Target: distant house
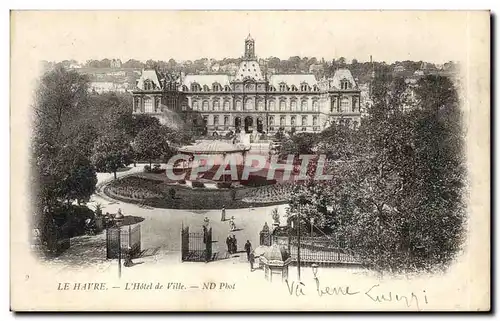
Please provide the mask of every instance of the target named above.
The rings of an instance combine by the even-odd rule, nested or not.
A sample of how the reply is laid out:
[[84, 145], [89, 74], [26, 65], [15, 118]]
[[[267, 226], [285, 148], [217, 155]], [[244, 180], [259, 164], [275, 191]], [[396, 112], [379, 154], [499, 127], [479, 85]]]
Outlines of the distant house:
[[214, 72], [218, 72], [220, 69], [220, 65], [217, 63], [211, 66], [211, 71]]
[[398, 65], [394, 68], [394, 72], [396, 73], [400, 73], [405, 71], [405, 70], [404, 66], [400, 65]]
[[423, 71], [419, 69], [420, 70], [416, 70], [414, 73], [415, 76], [420, 76], [418, 77], [423, 76], [424, 76], [424, 72]]
[[77, 63], [73, 63], [71, 64], [70, 64], [69, 68], [72, 69], [79, 69], [83, 67], [79, 64]]
[[110, 63], [110, 67], [113, 68], [120, 68], [122, 67], [122, 63], [120, 59], [112, 59]]
[[311, 66], [310, 64], [309, 71], [311, 73], [316, 73], [324, 71], [322, 70], [324, 69], [322, 64], [312, 64]]

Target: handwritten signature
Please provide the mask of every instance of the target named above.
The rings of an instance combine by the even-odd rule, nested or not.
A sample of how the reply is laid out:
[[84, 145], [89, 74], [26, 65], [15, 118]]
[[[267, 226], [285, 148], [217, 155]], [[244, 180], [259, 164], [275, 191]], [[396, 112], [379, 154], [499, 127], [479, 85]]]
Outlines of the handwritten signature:
[[[382, 291], [380, 288], [380, 284], [375, 284], [363, 291], [352, 290], [350, 286], [322, 286], [320, 281], [315, 272], [314, 278], [315, 284], [314, 291], [319, 297], [328, 296], [350, 296], [363, 295], [368, 299], [374, 302], [380, 303], [387, 302], [402, 302], [407, 308], [414, 306], [419, 310], [421, 309], [422, 299], [425, 304], [428, 304], [427, 292], [424, 290], [420, 293], [411, 292], [410, 294], [404, 295], [390, 291]], [[286, 279], [286, 284], [290, 295], [299, 297], [308, 295], [307, 287], [305, 283], [292, 281], [291, 283]]]

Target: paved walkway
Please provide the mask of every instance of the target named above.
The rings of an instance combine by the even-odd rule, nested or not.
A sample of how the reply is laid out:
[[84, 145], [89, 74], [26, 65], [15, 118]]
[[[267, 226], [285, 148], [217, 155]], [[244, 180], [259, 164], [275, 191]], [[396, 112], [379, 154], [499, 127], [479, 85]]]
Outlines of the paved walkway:
[[[229, 233], [234, 234], [238, 242], [238, 250], [242, 251], [246, 240], [250, 240], [254, 248], [259, 245], [259, 232], [266, 221], [270, 227], [272, 223], [272, 211], [275, 207], [279, 208], [282, 221], [285, 222], [285, 211], [286, 205], [243, 209], [226, 210], [226, 218], [235, 217], [236, 231], [230, 232], [229, 221], [221, 222], [221, 210], [184, 210], [148, 208], [135, 204], [125, 203], [117, 200], [111, 199], [102, 193], [102, 187], [113, 179], [113, 174], [105, 173], [98, 173], [97, 193], [92, 196], [88, 206], [94, 210], [96, 204], [101, 204], [103, 212], [116, 213], [120, 208], [124, 215], [142, 216], [144, 220], [141, 224], [141, 233], [142, 249], [145, 250], [144, 256], [136, 260], [143, 262], [141, 266], [153, 263], [161, 264], [166, 263], [180, 262], [180, 231], [182, 225], [189, 226], [191, 232], [202, 231], [203, 218], [208, 217], [213, 231], [214, 252], [218, 252], [220, 258], [226, 257], [226, 248], [225, 239]], [[114, 261], [106, 259], [105, 231], [95, 236], [80, 236], [71, 239], [71, 247], [60, 256], [49, 263], [65, 270], [76, 268], [87, 267], [104, 271], [110, 268]], [[127, 171], [117, 173], [118, 178], [142, 171], [144, 166], [139, 164]], [[224, 261], [230, 263], [241, 262], [246, 264], [246, 254], [242, 252]]]

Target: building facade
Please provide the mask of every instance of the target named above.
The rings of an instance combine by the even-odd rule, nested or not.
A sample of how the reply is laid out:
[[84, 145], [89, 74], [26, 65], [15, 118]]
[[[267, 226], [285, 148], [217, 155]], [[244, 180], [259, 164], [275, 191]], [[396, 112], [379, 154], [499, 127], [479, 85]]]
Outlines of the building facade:
[[359, 126], [361, 115], [361, 92], [350, 71], [346, 69], [335, 70], [334, 77], [317, 80], [313, 74], [282, 74], [270, 73], [265, 66], [261, 66], [255, 54], [255, 42], [249, 34], [245, 41], [244, 55], [236, 73], [188, 75], [176, 78], [161, 76], [156, 70], [144, 70], [133, 93], [133, 112], [160, 116], [168, 110], [174, 110], [186, 114], [197, 114], [201, 117], [191, 117], [193, 122], [201, 121], [208, 135], [224, 134], [230, 131], [238, 132], [243, 131], [248, 132], [273, 133], [279, 130], [301, 132], [318, 132], [333, 123], [341, 123], [354, 127]]

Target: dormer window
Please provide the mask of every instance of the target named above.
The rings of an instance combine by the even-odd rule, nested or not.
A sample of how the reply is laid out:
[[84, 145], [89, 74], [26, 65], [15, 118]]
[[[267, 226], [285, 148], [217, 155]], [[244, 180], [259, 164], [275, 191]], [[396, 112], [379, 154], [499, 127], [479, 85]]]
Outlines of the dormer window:
[[301, 91], [308, 91], [309, 89], [309, 88], [308, 84], [304, 83], [302, 84], [301, 85]]
[[203, 91], [206, 92], [210, 91], [209, 87], [207, 86], [209, 85], [204, 85], [203, 87]]
[[185, 85], [183, 85], [182, 88], [184, 92], [187, 92], [189, 90], [187, 86]]
[[232, 90], [231, 89], [229, 85], [227, 85], [224, 87], [224, 91], [228, 92]]
[[291, 86], [291, 91], [295, 92], [298, 91], [296, 86], [294, 85]]
[[352, 88], [352, 84], [347, 79], [343, 79], [341, 82], [341, 88], [342, 90], [346, 90]]
[[196, 92], [196, 91], [200, 91], [201, 89], [200, 85], [198, 83], [194, 83], [192, 84], [191, 85], [191, 91]]
[[287, 91], [287, 87], [286, 84], [282, 83], [281, 85], [280, 83], [280, 91], [283, 91], [281, 92]]
[[149, 80], [145, 80], [144, 83], [144, 90], [153, 90], [153, 85], [152, 81], [148, 79]]
[[215, 82], [212, 86], [213, 89], [211, 89], [215, 92], [221, 91], [220, 90], [221, 87], [220, 84], [216, 83]]
[[319, 91], [319, 87], [316, 85], [314, 85], [313, 90], [314, 91], [316, 92]]

